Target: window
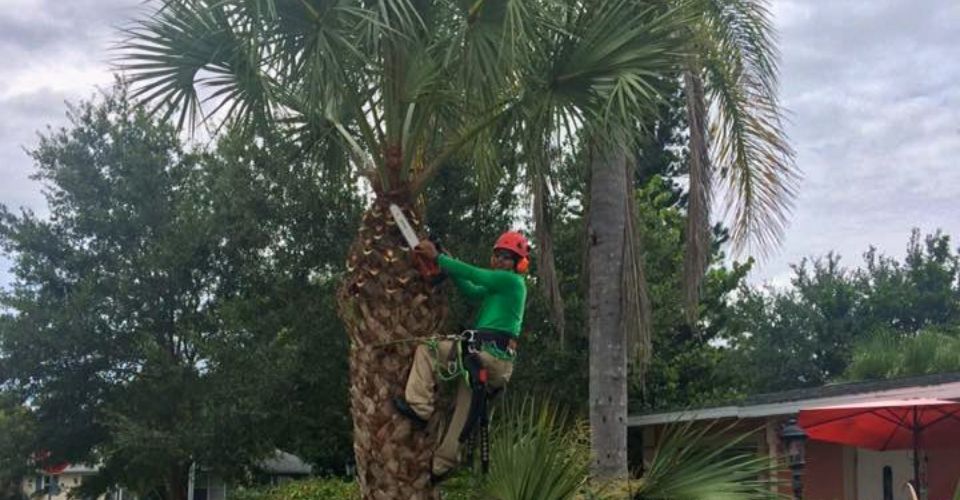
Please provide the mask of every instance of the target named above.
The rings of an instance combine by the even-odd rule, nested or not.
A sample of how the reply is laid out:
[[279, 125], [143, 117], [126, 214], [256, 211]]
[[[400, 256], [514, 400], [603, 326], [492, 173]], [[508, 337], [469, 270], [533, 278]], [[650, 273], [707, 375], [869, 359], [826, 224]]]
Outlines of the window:
[[50, 488], [52, 487], [56, 488], [55, 495], [59, 490], [59, 484], [57, 482], [55, 477], [47, 475], [36, 475], [34, 481], [34, 493], [47, 493]]
[[49, 484], [50, 477], [43, 475], [37, 475], [34, 480], [34, 494], [45, 492], [46, 488]]

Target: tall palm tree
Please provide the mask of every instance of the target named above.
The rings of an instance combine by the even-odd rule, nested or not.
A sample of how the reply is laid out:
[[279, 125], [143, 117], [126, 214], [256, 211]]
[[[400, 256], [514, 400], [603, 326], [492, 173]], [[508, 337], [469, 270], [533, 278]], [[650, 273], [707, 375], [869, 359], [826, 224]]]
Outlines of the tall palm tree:
[[[775, 37], [766, 0], [694, 0], [670, 3], [687, 14], [689, 21], [680, 34], [687, 44], [676, 77], [682, 81], [689, 127], [689, 202], [687, 220], [684, 282], [688, 320], [696, 322], [700, 283], [707, 268], [711, 242], [710, 215], [714, 191], [719, 187], [727, 196], [727, 207], [732, 215], [734, 245], [740, 249], [751, 246], [762, 251], [776, 243], [782, 234], [797, 180], [792, 151], [786, 141], [777, 94], [778, 72]], [[592, 155], [589, 209], [589, 319], [591, 368], [590, 395], [595, 475], [621, 477], [626, 474], [627, 352], [631, 350], [639, 371], [650, 354], [649, 308], [636, 236], [632, 201], [631, 174], [624, 174], [625, 154], [607, 153]]]
[[521, 156], [532, 179], [547, 167], [542, 149], [556, 136], [572, 137], [588, 121], [597, 131], [597, 142], [635, 120], [657, 96], [656, 82], [682, 59], [676, 36], [685, 21], [675, 11], [628, 0], [589, 2], [570, 0], [157, 0], [158, 8], [127, 30], [122, 65], [143, 100], [187, 126], [228, 121], [248, 128], [254, 141], [258, 134], [284, 133], [331, 169], [349, 169], [367, 180], [373, 195], [349, 254], [339, 298], [340, 313], [350, 337], [351, 406], [359, 481], [365, 499], [434, 498], [437, 492], [429, 486], [431, 437], [415, 432], [390, 408], [390, 397], [401, 392], [416, 339], [438, 333], [447, 310], [441, 295], [419, 278], [385, 208], [392, 202], [401, 206], [419, 229], [425, 216], [417, 199], [436, 172], [455, 154], [466, 158], [483, 178], [497, 175], [501, 157]]

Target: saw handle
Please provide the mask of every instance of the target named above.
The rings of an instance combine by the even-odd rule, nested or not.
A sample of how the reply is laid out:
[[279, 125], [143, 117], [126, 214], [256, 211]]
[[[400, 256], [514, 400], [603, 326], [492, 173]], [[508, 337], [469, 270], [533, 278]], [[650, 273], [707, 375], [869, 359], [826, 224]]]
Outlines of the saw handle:
[[429, 240], [424, 240], [414, 250], [412, 255], [413, 261], [413, 265], [424, 279], [433, 284], [439, 283], [445, 276], [437, 263], [436, 258], [440, 250], [439, 244]]
[[437, 277], [441, 274], [441, 270], [435, 260], [430, 259], [423, 254], [414, 252], [413, 257], [413, 262], [414, 266], [424, 279], [431, 280]]

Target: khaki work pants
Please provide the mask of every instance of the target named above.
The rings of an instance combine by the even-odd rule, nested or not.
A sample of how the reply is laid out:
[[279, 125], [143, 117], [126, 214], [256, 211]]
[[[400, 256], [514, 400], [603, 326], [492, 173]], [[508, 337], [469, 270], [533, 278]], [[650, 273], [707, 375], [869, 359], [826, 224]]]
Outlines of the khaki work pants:
[[[426, 345], [419, 345], [416, 351], [413, 364], [405, 390], [405, 399], [413, 410], [427, 421], [434, 414], [437, 395], [437, 378], [434, 366], [435, 361], [444, 370], [454, 347], [454, 341], [440, 341], [436, 351], [438, 358], [434, 359], [434, 350]], [[458, 464], [459, 437], [468, 416], [472, 391], [463, 378], [457, 377], [457, 391], [454, 411], [446, 430], [434, 453], [432, 468], [435, 475], [440, 475], [449, 471]], [[494, 389], [504, 387], [512, 374], [513, 365], [511, 361], [502, 360], [482, 351], [479, 355], [482, 364], [488, 371], [488, 385]]]

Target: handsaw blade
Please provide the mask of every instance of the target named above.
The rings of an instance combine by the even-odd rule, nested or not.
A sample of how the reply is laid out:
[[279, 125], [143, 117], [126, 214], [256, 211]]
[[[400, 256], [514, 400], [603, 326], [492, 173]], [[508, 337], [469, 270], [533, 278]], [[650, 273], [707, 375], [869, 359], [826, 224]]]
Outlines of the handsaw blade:
[[390, 204], [389, 207], [391, 214], [404, 238], [411, 249], [416, 248], [419, 243], [419, 239], [409, 222], [399, 207], [395, 204]]

